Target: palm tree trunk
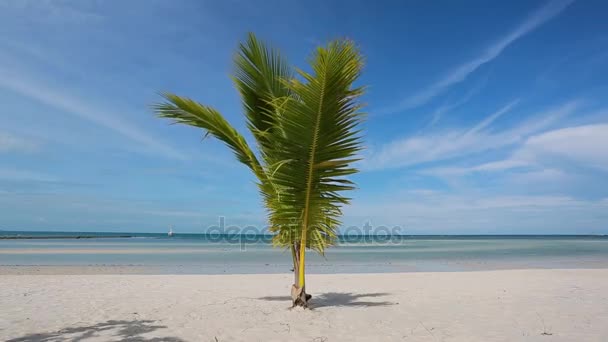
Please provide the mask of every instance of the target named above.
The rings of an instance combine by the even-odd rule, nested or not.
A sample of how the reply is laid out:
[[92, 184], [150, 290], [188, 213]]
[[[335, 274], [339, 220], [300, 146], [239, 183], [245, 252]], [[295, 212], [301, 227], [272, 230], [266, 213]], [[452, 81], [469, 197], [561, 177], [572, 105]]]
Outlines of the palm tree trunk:
[[294, 270], [294, 283], [291, 290], [292, 306], [298, 306], [307, 307], [308, 303], [312, 296], [305, 292], [305, 287], [303, 267], [305, 259], [302, 256], [306, 254], [302, 253], [302, 248], [299, 242], [294, 242], [291, 248], [294, 265], [293, 272]]
[[297, 286], [299, 283], [299, 246], [297, 242], [296, 242], [292, 244], [291, 249], [293, 262], [293, 266], [292, 270], [294, 273], [294, 282], [293, 284]]

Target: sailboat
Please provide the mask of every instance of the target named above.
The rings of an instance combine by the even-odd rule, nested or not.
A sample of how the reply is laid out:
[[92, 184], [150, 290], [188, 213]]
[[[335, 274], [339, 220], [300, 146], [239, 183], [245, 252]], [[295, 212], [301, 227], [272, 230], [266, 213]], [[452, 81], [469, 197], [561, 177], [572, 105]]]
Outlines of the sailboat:
[[170, 237], [173, 236], [174, 232], [173, 231], [172, 226], [169, 226], [168, 236]]

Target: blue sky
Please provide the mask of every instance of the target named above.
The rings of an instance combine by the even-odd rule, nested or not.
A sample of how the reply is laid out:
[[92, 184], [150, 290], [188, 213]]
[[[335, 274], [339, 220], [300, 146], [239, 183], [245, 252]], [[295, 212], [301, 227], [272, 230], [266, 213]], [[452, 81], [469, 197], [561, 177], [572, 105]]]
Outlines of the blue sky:
[[398, 225], [405, 234], [435, 234], [608, 233], [608, 38], [607, 3], [603, 1], [381, 1], [154, 1], [58, 1], [5, 0], [0, 7], [0, 230], [165, 231], [171, 223], [177, 232], [201, 232], [224, 215], [228, 225], [264, 225], [264, 215], [252, 177], [217, 140], [200, 141], [203, 133], [190, 127], [174, 126], [154, 117], [149, 107], [158, 100], [157, 91], [168, 90], [216, 107], [242, 132], [245, 127], [238, 96], [230, 81], [231, 58], [239, 41], [250, 31], [282, 50], [292, 63], [303, 67], [313, 47], [334, 38], [347, 37], [356, 40], [367, 60], [361, 83], [368, 85], [364, 157], [352, 206], [345, 208], [345, 225]]

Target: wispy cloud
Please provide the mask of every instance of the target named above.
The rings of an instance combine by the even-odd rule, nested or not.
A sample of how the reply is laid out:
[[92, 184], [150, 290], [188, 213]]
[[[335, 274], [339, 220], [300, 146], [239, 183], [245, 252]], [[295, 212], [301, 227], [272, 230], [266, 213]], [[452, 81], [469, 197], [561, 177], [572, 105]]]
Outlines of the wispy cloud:
[[565, 177], [565, 171], [559, 170], [560, 166], [565, 166], [569, 169], [578, 168], [594, 168], [608, 172], [608, 149], [604, 148], [608, 145], [608, 124], [598, 122], [598, 124], [578, 126], [557, 129], [533, 135], [529, 137], [506, 159], [465, 167], [440, 167], [423, 170], [423, 173], [439, 176], [458, 176], [478, 172], [495, 172], [511, 170], [519, 168], [535, 169], [517, 177], [522, 179], [533, 180], [544, 180]]
[[547, 132], [530, 137], [519, 151], [515, 153], [514, 158], [539, 162], [543, 161], [553, 163], [560, 162], [578, 166], [598, 168], [608, 172], [608, 124], [602, 123], [603, 124], [588, 125], [564, 128]]
[[383, 225], [388, 226], [397, 225], [401, 227], [404, 234], [448, 234], [456, 232], [462, 233], [489, 234], [498, 232], [503, 234], [532, 233], [593, 233], [605, 231], [606, 216], [605, 211], [608, 207], [607, 200], [584, 200], [565, 195], [518, 195], [467, 193], [452, 194], [444, 192], [428, 192], [404, 193], [387, 199], [390, 195], [384, 193], [382, 199], [370, 198], [360, 201], [355, 201], [352, 205], [345, 208], [345, 221], [349, 224], [358, 224], [369, 221], [375, 226]]
[[497, 111], [483, 120], [465, 133], [467, 135], [471, 135], [481, 131], [487, 127], [495, 121], [506, 113], [512, 110], [520, 101], [520, 99], [516, 99], [508, 104], [501, 108]]
[[494, 172], [508, 170], [517, 168], [528, 167], [531, 165], [527, 162], [513, 159], [502, 160], [493, 162], [485, 163], [478, 165], [466, 167], [453, 166], [429, 168], [421, 171], [421, 173], [444, 177], [455, 176], [460, 176], [476, 172]]
[[54, 182], [58, 180], [54, 177], [43, 173], [33, 171], [17, 169], [13, 168], [0, 168], [0, 180], [17, 181], [24, 181], [47, 182]]
[[380, 110], [380, 112], [389, 113], [393, 113], [421, 106], [442, 93], [450, 87], [463, 81], [471, 74], [483, 65], [490, 62], [498, 57], [507, 48], [519, 39], [530, 33], [543, 24], [557, 16], [575, 0], [555, 0], [549, 2], [534, 12], [525, 20], [507, 34], [496, 41], [485, 49], [483, 53], [471, 60], [453, 69], [438, 81], [427, 88], [407, 98], [395, 106]]
[[151, 136], [127, 122], [111, 114], [112, 111], [105, 109], [101, 109], [88, 103], [84, 100], [71, 95], [67, 92], [56, 89], [45, 85], [38, 81], [35, 82], [27, 79], [24, 75], [16, 75], [8, 70], [0, 68], [0, 86], [44, 104], [61, 110], [67, 113], [106, 128], [116, 133], [133, 141], [141, 144], [149, 150], [163, 155], [166, 157], [177, 159], [187, 159], [185, 155], [172, 147], [161, 142], [158, 138]]
[[[38, 217], [46, 217], [50, 224], [60, 224], [62, 229], [80, 229], [84, 226], [88, 229], [129, 231], [142, 228], [146, 231], [164, 231], [169, 224], [177, 226], [179, 232], [201, 232], [208, 227], [219, 224], [219, 217], [225, 217], [226, 227], [234, 225], [243, 227], [253, 225], [261, 228], [265, 227], [263, 212], [257, 208], [249, 209], [229, 210], [234, 203], [220, 198], [207, 198], [171, 201], [162, 201], [129, 196], [128, 197], [87, 194], [54, 192], [26, 191], [6, 191], [0, 190], [0, 208], [18, 218], [22, 224], [19, 229], [24, 229], [29, 226], [38, 229], [50, 226], [33, 220]], [[83, 211], [87, 215], [80, 215]]]
[[0, 132], [0, 152], [13, 152], [11, 151], [24, 152], [22, 151], [29, 152], [35, 150], [37, 147], [37, 145], [31, 141], [3, 132]]
[[464, 96], [456, 101], [449, 103], [447, 103], [437, 108], [433, 113], [429, 126], [433, 126], [437, 124], [442, 118], [445, 114], [469, 102], [474, 96], [478, 94], [485, 84], [488, 78], [484, 78], [482, 82], [480, 82], [475, 86], [468, 91]]
[[20, 0], [16, 1], [0, 1], [0, 9], [7, 11], [13, 11], [21, 14], [27, 11], [28, 15], [28, 20], [47, 21], [59, 21], [63, 23], [73, 22], [90, 24], [92, 22], [101, 20], [104, 17], [92, 10], [92, 8], [95, 4], [94, 2], [78, 1], [53, 1], [31, 0]]
[[518, 99], [504, 106], [494, 113], [470, 128], [462, 128], [433, 132], [426, 134], [393, 141], [381, 146], [375, 150], [371, 149], [368, 156], [362, 163], [364, 169], [370, 170], [379, 169], [396, 168], [449, 159], [500, 148], [522, 142], [532, 134], [548, 129], [563, 117], [572, 113], [580, 106], [579, 102], [569, 102], [557, 107], [535, 115], [530, 119], [514, 127], [495, 132], [489, 129], [490, 125], [496, 120], [514, 108], [518, 104]]

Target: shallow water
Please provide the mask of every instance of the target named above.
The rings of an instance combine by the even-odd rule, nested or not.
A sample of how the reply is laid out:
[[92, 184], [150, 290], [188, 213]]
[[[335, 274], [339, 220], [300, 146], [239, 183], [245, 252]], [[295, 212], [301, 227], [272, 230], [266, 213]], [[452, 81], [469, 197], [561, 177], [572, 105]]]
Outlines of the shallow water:
[[[362, 238], [342, 237], [338, 245], [328, 249], [325, 258], [310, 252], [308, 271], [314, 273], [406, 272], [425, 271], [452, 271], [537, 268], [608, 268], [608, 238], [603, 236], [395, 236], [389, 237]], [[163, 234], [126, 234], [134, 236], [129, 238], [107, 238], [112, 233], [47, 233], [1, 232], [0, 236], [13, 236], [17, 234], [31, 236], [94, 235], [106, 238], [67, 239], [30, 239], [0, 240], [0, 265], [7, 266], [25, 265], [50, 266], [114, 266], [148, 268], [156, 273], [200, 273], [205, 274], [228, 273], [287, 273], [292, 265], [290, 252], [271, 247], [268, 236], [209, 236], [194, 234], [177, 234], [170, 238]]]

